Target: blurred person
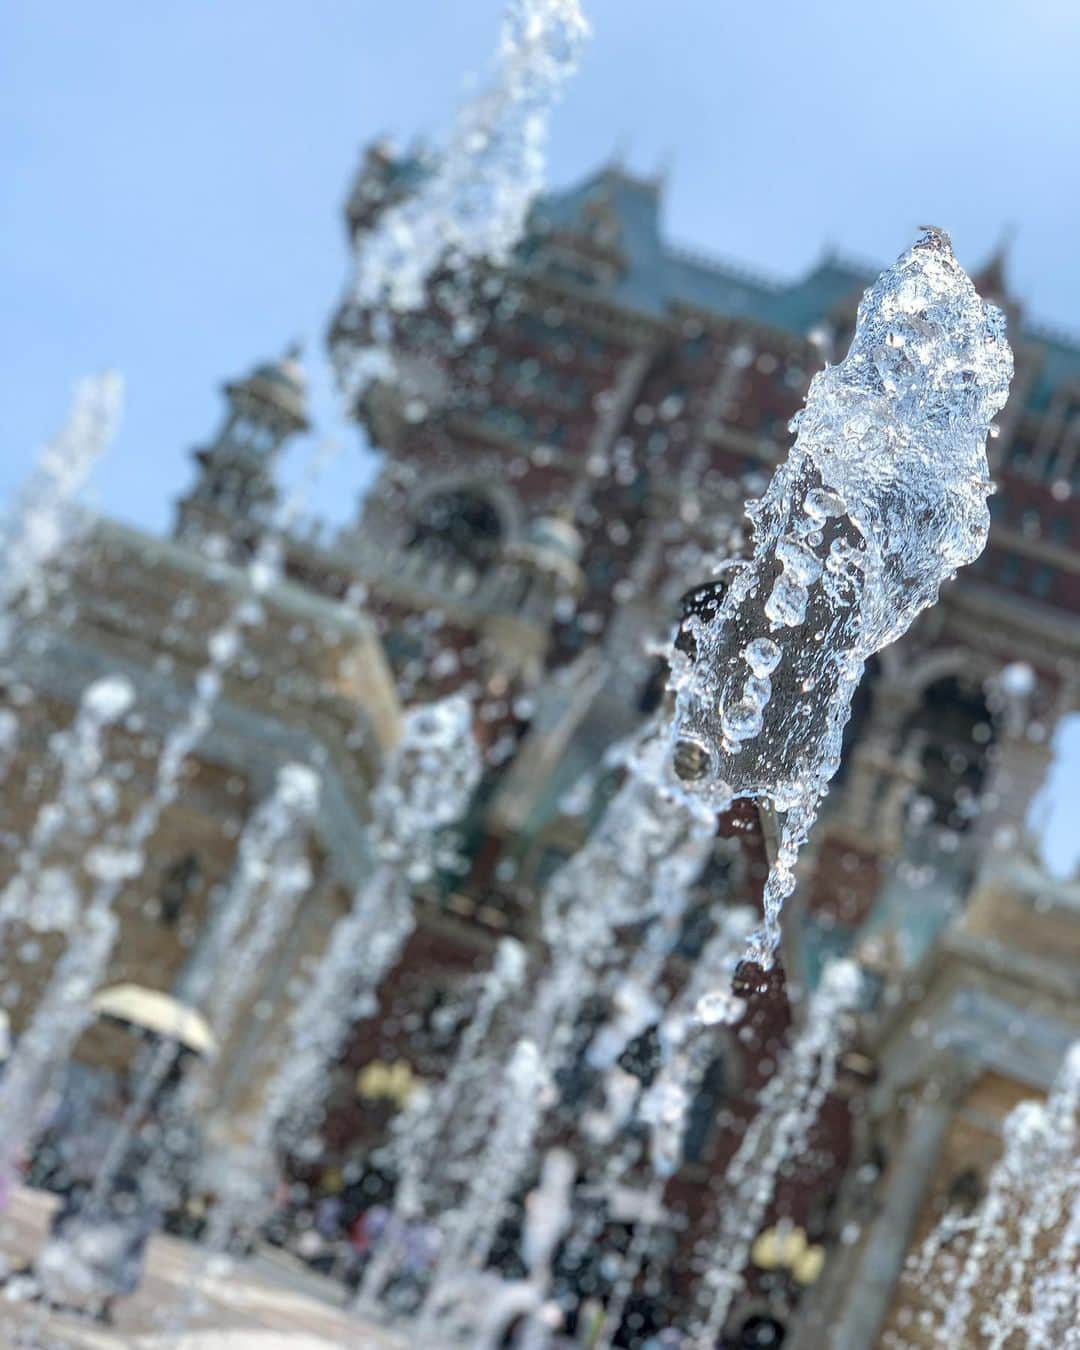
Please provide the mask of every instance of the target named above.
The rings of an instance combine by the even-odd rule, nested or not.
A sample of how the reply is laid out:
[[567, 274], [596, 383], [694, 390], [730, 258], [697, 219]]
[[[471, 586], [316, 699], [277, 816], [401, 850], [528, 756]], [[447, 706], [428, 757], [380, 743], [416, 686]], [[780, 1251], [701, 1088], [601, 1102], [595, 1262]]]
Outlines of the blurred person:
[[5, 1280], [13, 1297], [91, 1311], [97, 1320], [111, 1325], [117, 1300], [133, 1294], [141, 1281], [149, 1239], [163, 1224], [167, 1214], [183, 1209], [189, 1172], [199, 1149], [193, 1124], [173, 1119], [172, 1105], [187, 1059], [180, 1055], [152, 1095], [144, 1099], [137, 1088], [161, 1042], [152, 1037], [129, 1071], [113, 1079], [108, 1090], [96, 1092], [92, 1101], [75, 1092], [63, 1099], [50, 1125], [51, 1186], [63, 1197], [50, 1222], [47, 1239], [39, 1255]]

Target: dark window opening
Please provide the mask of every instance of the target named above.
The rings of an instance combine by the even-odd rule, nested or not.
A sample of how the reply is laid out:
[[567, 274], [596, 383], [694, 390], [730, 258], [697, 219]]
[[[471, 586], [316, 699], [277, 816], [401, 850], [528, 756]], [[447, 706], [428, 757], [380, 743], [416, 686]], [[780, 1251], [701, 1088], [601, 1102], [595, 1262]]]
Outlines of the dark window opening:
[[175, 926], [188, 906], [192, 897], [199, 888], [202, 878], [202, 866], [196, 853], [188, 852], [171, 864], [164, 872], [160, 894], [162, 923], [170, 927]]
[[409, 545], [470, 565], [479, 572], [489, 567], [497, 555], [502, 535], [502, 525], [498, 511], [488, 499], [479, 493], [467, 491], [453, 491], [432, 496], [421, 504], [415, 518]]

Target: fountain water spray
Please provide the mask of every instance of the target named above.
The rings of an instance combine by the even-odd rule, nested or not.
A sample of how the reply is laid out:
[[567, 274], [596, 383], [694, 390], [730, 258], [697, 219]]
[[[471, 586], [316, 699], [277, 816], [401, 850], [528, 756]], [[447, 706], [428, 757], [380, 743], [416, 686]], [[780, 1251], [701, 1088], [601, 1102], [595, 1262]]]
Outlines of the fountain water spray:
[[324, 953], [291, 1019], [290, 1048], [269, 1090], [263, 1124], [269, 1133], [262, 1143], [270, 1144], [273, 1133], [299, 1109], [302, 1118], [307, 1114], [321, 1076], [338, 1055], [351, 1026], [376, 1011], [378, 985], [398, 957], [415, 924], [412, 889], [433, 877], [439, 865], [440, 832], [460, 819], [481, 776], [481, 755], [472, 734], [471, 707], [466, 699], [456, 696], [407, 711], [400, 737], [373, 793], [369, 835], [375, 868], [369, 880], [355, 894], [351, 910], [336, 923]]
[[699, 1285], [699, 1302], [704, 1314], [691, 1343], [702, 1350], [712, 1350], [723, 1330], [734, 1299], [742, 1288], [752, 1247], [773, 1200], [781, 1169], [806, 1141], [835, 1082], [838, 1057], [845, 1042], [850, 1015], [860, 995], [861, 979], [857, 966], [848, 960], [835, 960], [827, 966], [807, 1008], [805, 1025], [760, 1093], [757, 1108], [726, 1171], [713, 1244], [713, 1258]]
[[60, 781], [54, 797], [39, 808], [26, 846], [19, 855], [16, 871], [0, 893], [0, 939], [12, 922], [25, 922], [36, 931], [67, 931], [77, 919], [79, 900], [78, 885], [67, 869], [45, 866], [55, 846], [70, 845], [72, 837], [88, 839], [113, 804], [113, 784], [100, 776], [104, 761], [106, 732], [130, 710], [135, 697], [131, 682], [120, 676], [107, 676], [92, 683], [83, 693], [72, 725], [52, 739], [49, 752], [59, 765]]
[[542, 900], [544, 931], [552, 962], [523, 1018], [517, 1047], [490, 1106], [490, 1131], [463, 1197], [443, 1219], [440, 1256], [422, 1310], [420, 1327], [429, 1327], [449, 1292], [483, 1267], [507, 1205], [527, 1173], [545, 1111], [555, 1100], [554, 1083], [570, 1052], [577, 1015], [616, 958], [618, 931], [662, 918], [672, 921], [684, 911], [688, 894], [714, 845], [715, 819], [707, 805], [687, 797], [671, 773], [664, 740], [650, 727], [620, 754], [627, 776], [582, 848], [551, 878]]
[[[460, 1151], [462, 1132], [470, 1136], [486, 1126], [486, 1120], [478, 1120], [473, 1097], [483, 1100], [483, 1079], [496, 1068], [482, 1051], [497, 1013], [524, 982], [526, 962], [524, 949], [514, 938], [501, 939], [493, 965], [483, 978], [475, 1010], [462, 1035], [445, 1078], [431, 1092], [417, 1091], [396, 1123], [387, 1153], [388, 1164], [398, 1177], [392, 1213], [364, 1275], [357, 1302], [360, 1308], [377, 1305], [402, 1258], [408, 1225], [425, 1215], [437, 1170], [444, 1170], [451, 1137]], [[458, 1119], [462, 1113], [473, 1117], [472, 1122]]]
[[[188, 759], [212, 725], [214, 708], [221, 696], [224, 678], [242, 654], [246, 630], [264, 620], [263, 599], [281, 579], [283, 560], [282, 538], [298, 514], [311, 481], [337, 447], [329, 442], [319, 447], [300, 483], [279, 508], [269, 528], [258, 538], [244, 573], [244, 585], [219, 628], [207, 639], [207, 661], [195, 676], [193, 690], [181, 717], [164, 736], [151, 789], [129, 820], [86, 854], [84, 866], [93, 882], [91, 894], [31, 1018], [7, 1064], [0, 1088], [0, 1205], [10, 1190], [8, 1183], [21, 1153], [30, 1150], [42, 1125], [56, 1074], [92, 1018], [90, 1001], [107, 968], [119, 925], [113, 910], [116, 900], [145, 864], [147, 847], [167, 808], [176, 800]], [[114, 407], [119, 385], [105, 384], [112, 397], [100, 396], [106, 407]], [[57, 470], [65, 486], [70, 480]], [[98, 428], [106, 418], [91, 423]]]
[[1068, 1198], [1066, 1205], [1068, 1217], [1050, 1266], [1035, 1276], [1031, 1292], [1031, 1310], [1027, 1325], [1029, 1350], [1077, 1350], [1080, 1345], [1080, 1280], [1077, 1275], [1080, 1265], [1080, 1146], [1078, 1148], [1061, 1187]]
[[442, 1219], [439, 1254], [417, 1322], [418, 1343], [428, 1343], [464, 1283], [484, 1270], [506, 1207], [532, 1155], [536, 1132], [551, 1084], [550, 1069], [536, 1043], [524, 1037], [517, 1042], [502, 1078], [488, 1137], [478, 1157], [473, 1162], [473, 1179], [461, 1204]]
[[[320, 796], [319, 776], [307, 766], [293, 763], [280, 769], [273, 792], [252, 815], [238, 840], [235, 872], [219, 909], [179, 986], [178, 1001], [184, 1008], [205, 1008], [218, 1050], [228, 1043], [238, 1012], [253, 993], [312, 878], [306, 855], [307, 839]], [[169, 1077], [182, 1048], [178, 1039], [163, 1038], [139, 1077], [136, 1095], [114, 1135], [94, 1182], [92, 1203], [103, 1205], [128, 1154], [139, 1121], [143, 1120]], [[205, 1062], [187, 1074], [169, 1110], [171, 1128], [162, 1131], [163, 1155], [150, 1159], [164, 1194], [175, 1162], [168, 1145], [172, 1135], [185, 1144], [184, 1127], [211, 1106], [216, 1085], [213, 1067]]]
[[117, 373], [108, 372], [79, 380], [69, 418], [57, 436], [43, 448], [34, 469], [11, 510], [0, 522], [0, 659], [9, 650], [17, 613], [38, 613], [45, 604], [47, 569], [67, 552], [79, 522], [77, 499], [94, 465], [115, 436], [123, 401], [123, 381]]
[[[989, 1349], [1002, 1350], [1014, 1335], [1029, 1330], [1028, 1346], [1060, 1345], [1050, 1337], [1059, 1323], [1058, 1314], [1068, 1315], [1070, 1301], [1075, 1306], [1078, 1288], [1075, 1261], [1059, 1283], [1050, 1272], [1041, 1285], [1033, 1278], [1039, 1257], [1067, 1261], [1070, 1246], [1074, 1257], [1080, 1240], [1080, 1223], [1075, 1212], [1080, 1200], [1080, 1042], [1070, 1048], [1046, 1103], [1022, 1102], [1004, 1121], [1004, 1153], [991, 1171], [963, 1261], [950, 1288], [935, 1339], [942, 1346], [962, 1345], [973, 1331]], [[1044, 1302], [1031, 1296], [1037, 1291], [1046, 1293]], [[974, 1317], [978, 1303], [982, 1315]]]
[[225, 1044], [233, 1032], [237, 1016], [254, 993], [270, 959], [295, 916], [299, 903], [311, 887], [312, 871], [307, 855], [308, 836], [320, 801], [320, 779], [315, 769], [292, 762], [279, 771], [274, 791], [250, 821], [237, 848], [237, 871], [221, 911], [219, 929], [211, 931], [207, 949], [196, 956], [187, 998], [204, 1009], [219, 1044]]
[[754, 532], [754, 556], [735, 570], [712, 615], [692, 615], [683, 626], [688, 652], [676, 651], [671, 669], [676, 701], [673, 736], [677, 769], [689, 789], [722, 810], [736, 797], [763, 799], [785, 815], [777, 858], [766, 885], [764, 925], [751, 941], [750, 956], [768, 968], [779, 942], [779, 910], [795, 885], [793, 868], [840, 757], [842, 733], [866, 659], [906, 631], [920, 611], [936, 601], [941, 584], [982, 552], [989, 529], [986, 436], [1007, 395], [1013, 365], [1002, 313], [980, 299], [942, 231], [929, 229], [863, 296], [850, 351], [842, 362], [815, 375], [803, 409], [792, 421], [797, 440], [761, 499], [747, 505]]
[[707, 804], [687, 796], [671, 773], [662, 739], [651, 726], [625, 756], [626, 778], [582, 848], [551, 878], [542, 898], [544, 933], [552, 956], [552, 966], [537, 1001], [531, 1037], [543, 1045], [568, 1035], [580, 1008], [612, 954], [615, 937], [620, 929], [684, 911], [689, 890], [704, 866], [715, 839], [715, 816]]
[[[683, 1159], [689, 1112], [715, 1053], [719, 1028], [735, 1024], [745, 1011], [745, 1003], [729, 991], [755, 917], [749, 909], [741, 907], [719, 912], [714, 930], [683, 985], [667, 1000], [659, 980], [671, 940], [645, 960], [643, 967], [615, 987], [616, 1014], [595, 1037], [586, 1055], [592, 1065], [604, 1070], [605, 1105], [587, 1124], [593, 1139], [606, 1146], [634, 1120], [646, 1126], [652, 1175], [629, 1248], [620, 1256], [596, 1350], [608, 1350], [617, 1332], [636, 1281], [648, 1256], [668, 1179], [676, 1173]], [[648, 1088], [616, 1063], [633, 1039], [652, 1025], [656, 1028], [659, 1066]], [[643, 1152], [639, 1136], [631, 1134], [619, 1149], [606, 1151], [603, 1189], [624, 1185]], [[584, 1247], [596, 1237], [584, 1231], [576, 1236]], [[647, 935], [655, 940], [659, 929]]]
[[465, 1271], [440, 1287], [438, 1336], [441, 1344], [468, 1344], [471, 1350], [500, 1350], [515, 1319], [523, 1319], [513, 1341], [518, 1350], [544, 1350], [550, 1343], [550, 1331], [558, 1325], [559, 1309], [545, 1300], [551, 1279], [553, 1257], [559, 1241], [569, 1227], [576, 1166], [572, 1153], [555, 1147], [545, 1154], [537, 1187], [526, 1196], [522, 1238], [522, 1253], [527, 1273], [525, 1279], [507, 1280], [480, 1268]]
[[113, 910], [116, 900], [144, 865], [147, 846], [167, 808], [176, 800], [186, 762], [211, 725], [214, 706], [220, 696], [224, 675], [240, 654], [244, 630], [263, 616], [259, 600], [279, 576], [280, 549], [276, 538], [265, 536], [247, 570], [248, 588], [207, 643], [208, 661], [195, 678], [194, 691], [182, 718], [171, 727], [162, 745], [151, 790], [115, 838], [90, 849], [84, 864], [93, 881], [90, 898], [37, 1006], [6, 1067], [0, 1086], [0, 1180], [10, 1177], [20, 1152], [31, 1149], [41, 1125], [47, 1099], [55, 1074], [92, 1018], [90, 1000], [106, 969], [118, 926]]
[[461, 107], [449, 142], [409, 197], [385, 210], [358, 255], [354, 294], [362, 306], [407, 310], [420, 308], [425, 302], [427, 281], [442, 264], [458, 269], [477, 261], [503, 266], [523, 234], [527, 213], [544, 180], [545, 143], [551, 113], [576, 66], [588, 29], [577, 0], [507, 0], [493, 81]]
[[735, 1024], [745, 1009], [745, 1003], [729, 991], [754, 919], [749, 909], [739, 908], [727, 912], [693, 968], [686, 983], [659, 1022], [661, 1069], [639, 1105], [639, 1115], [649, 1127], [652, 1166], [659, 1176], [672, 1177], [681, 1163], [688, 1113], [714, 1054], [717, 1028]]
[[356, 892], [350, 911], [336, 922], [325, 950], [291, 1016], [287, 1048], [265, 1092], [247, 1142], [221, 1162], [221, 1183], [206, 1242], [209, 1254], [224, 1254], [236, 1229], [254, 1229], [265, 1215], [276, 1170], [275, 1154], [279, 1145], [304, 1149], [316, 1121], [320, 1084], [343, 1048], [352, 1025], [376, 1012], [378, 986], [398, 957], [414, 925], [412, 893], [415, 886], [432, 878], [441, 862], [439, 833], [461, 817], [479, 780], [483, 764], [473, 735], [470, 703], [462, 697], [453, 697], [407, 711], [400, 737], [372, 795], [372, 817], [368, 828], [374, 867], [370, 879]]

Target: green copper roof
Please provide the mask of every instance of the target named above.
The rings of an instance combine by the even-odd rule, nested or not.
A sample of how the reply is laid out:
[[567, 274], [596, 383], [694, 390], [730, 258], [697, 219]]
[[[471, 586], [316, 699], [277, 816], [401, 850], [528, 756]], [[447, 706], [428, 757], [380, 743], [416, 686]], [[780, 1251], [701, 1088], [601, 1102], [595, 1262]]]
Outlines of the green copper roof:
[[[583, 233], [591, 220], [602, 219], [612, 232], [611, 244], [623, 264], [616, 278], [594, 282], [598, 293], [618, 304], [659, 318], [680, 304], [760, 322], [803, 335], [825, 320], [836, 307], [858, 297], [874, 278], [874, 269], [828, 254], [802, 278], [787, 283], [675, 247], [662, 238], [659, 183], [633, 177], [620, 168], [608, 166], [567, 191], [549, 195], [538, 204], [533, 215], [537, 238], [549, 230]], [[1029, 394], [1029, 406], [1035, 410], [1045, 407], [1054, 388], [1065, 382], [1080, 381], [1080, 341], [1024, 323], [1013, 344], [1035, 350], [1039, 363]]]

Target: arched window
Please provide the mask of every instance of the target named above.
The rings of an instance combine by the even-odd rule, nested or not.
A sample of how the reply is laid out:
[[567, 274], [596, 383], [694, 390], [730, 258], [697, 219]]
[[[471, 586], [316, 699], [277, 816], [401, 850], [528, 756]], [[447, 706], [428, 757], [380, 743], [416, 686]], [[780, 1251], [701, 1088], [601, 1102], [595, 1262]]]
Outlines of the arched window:
[[496, 558], [503, 532], [500, 514], [490, 499], [475, 489], [459, 489], [435, 494], [423, 500], [415, 513], [409, 546], [419, 548], [452, 561], [469, 564], [478, 572], [486, 569]]
[[973, 682], [949, 676], [932, 684], [924, 692], [920, 708], [909, 724], [909, 731], [924, 738], [925, 744], [921, 759], [922, 773], [921, 794], [932, 803], [934, 821], [957, 831], [964, 831], [975, 814], [986, 774], [988, 751], [994, 735], [992, 721], [981, 688]]
[[740, 1350], [777, 1350], [781, 1346], [785, 1336], [785, 1328], [779, 1320], [769, 1315], [753, 1315], [744, 1322], [739, 1332], [739, 1338], [736, 1343]]

